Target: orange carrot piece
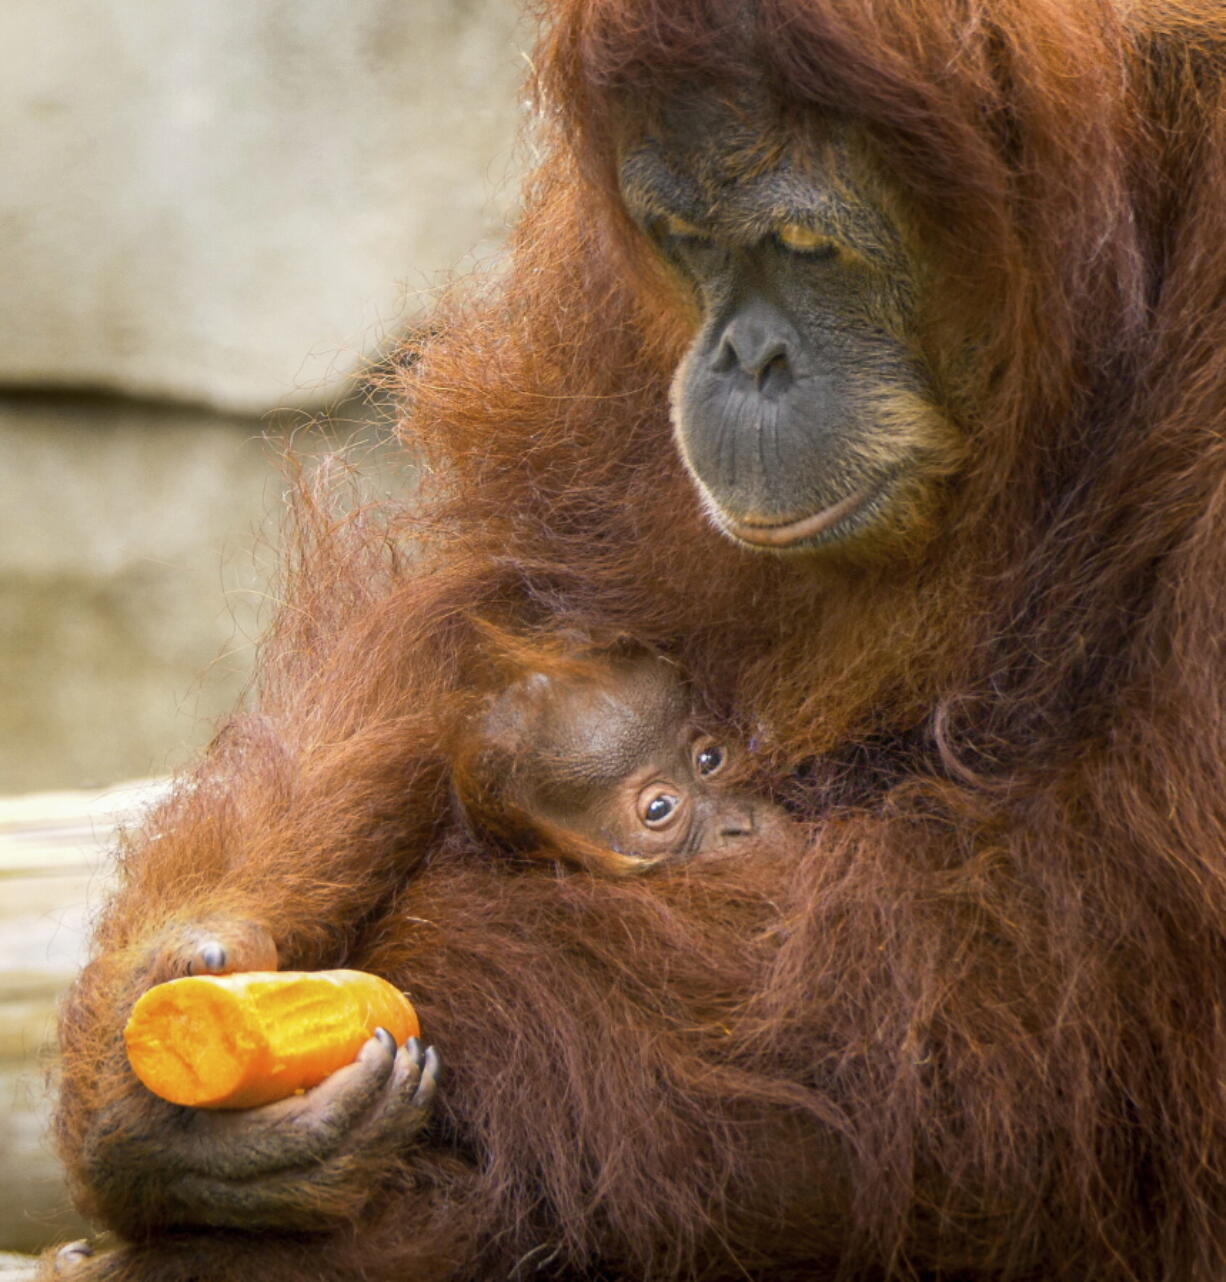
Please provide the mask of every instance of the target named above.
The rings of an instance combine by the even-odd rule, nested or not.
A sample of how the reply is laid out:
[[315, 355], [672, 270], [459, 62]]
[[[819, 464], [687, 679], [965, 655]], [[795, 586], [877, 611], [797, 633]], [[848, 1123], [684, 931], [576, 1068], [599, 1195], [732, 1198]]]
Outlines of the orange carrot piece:
[[280, 1099], [312, 1086], [351, 1061], [376, 1027], [386, 1028], [399, 1043], [420, 1032], [417, 1016], [407, 998], [388, 982], [375, 975], [350, 970], [314, 972], [253, 972], [181, 978], [155, 986], [137, 1000], [124, 1031], [128, 1059], [138, 1079], [154, 1093], [173, 1103], [206, 1108], [246, 1108]]

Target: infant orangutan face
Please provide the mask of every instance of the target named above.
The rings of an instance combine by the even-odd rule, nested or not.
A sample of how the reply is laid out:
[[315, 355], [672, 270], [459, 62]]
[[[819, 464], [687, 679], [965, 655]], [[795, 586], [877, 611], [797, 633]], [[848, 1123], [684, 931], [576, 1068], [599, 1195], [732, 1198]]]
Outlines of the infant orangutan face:
[[593, 670], [590, 678], [531, 676], [520, 687], [520, 726], [524, 753], [512, 792], [527, 814], [624, 855], [652, 859], [721, 851], [785, 820], [779, 807], [735, 789], [737, 745], [710, 735], [698, 723], [676, 668], [661, 657], [649, 656], [613, 660]]

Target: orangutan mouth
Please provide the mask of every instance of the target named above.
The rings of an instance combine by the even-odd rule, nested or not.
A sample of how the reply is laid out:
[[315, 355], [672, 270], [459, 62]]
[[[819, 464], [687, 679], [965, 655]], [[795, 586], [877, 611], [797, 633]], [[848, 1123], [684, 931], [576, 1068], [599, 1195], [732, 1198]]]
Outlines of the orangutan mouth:
[[773, 523], [750, 520], [735, 521], [726, 519], [726, 528], [733, 537], [743, 542], [760, 547], [785, 548], [827, 533], [857, 512], [877, 494], [882, 487], [875, 485], [859, 490], [830, 506], [812, 515], [780, 523]]

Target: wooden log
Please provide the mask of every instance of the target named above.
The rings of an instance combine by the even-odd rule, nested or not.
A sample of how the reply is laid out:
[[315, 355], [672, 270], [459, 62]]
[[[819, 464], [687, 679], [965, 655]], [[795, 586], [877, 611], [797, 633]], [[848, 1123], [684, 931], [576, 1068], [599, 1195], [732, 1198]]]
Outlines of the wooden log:
[[91, 1229], [71, 1207], [63, 1177], [48, 1139], [55, 1060], [55, 1005], [84, 959], [90, 918], [103, 903], [111, 881], [109, 857], [117, 825], [133, 821], [166, 791], [165, 781], [148, 781], [102, 790], [0, 799], [0, 1251], [36, 1251], [50, 1243], [87, 1235]]

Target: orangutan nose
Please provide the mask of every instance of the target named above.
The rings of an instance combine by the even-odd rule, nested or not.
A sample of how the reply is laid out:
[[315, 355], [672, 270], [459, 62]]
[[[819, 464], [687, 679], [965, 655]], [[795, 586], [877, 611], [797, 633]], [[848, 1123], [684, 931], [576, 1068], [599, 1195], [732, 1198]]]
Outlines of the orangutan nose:
[[772, 398], [786, 392], [794, 382], [793, 355], [796, 338], [793, 329], [779, 312], [767, 304], [756, 300], [746, 306], [728, 323], [721, 336], [711, 367], [717, 372], [735, 378], [746, 378], [760, 394]]
[[721, 839], [735, 839], [752, 836], [756, 830], [753, 805], [749, 802], [736, 802], [723, 807], [718, 833]]

